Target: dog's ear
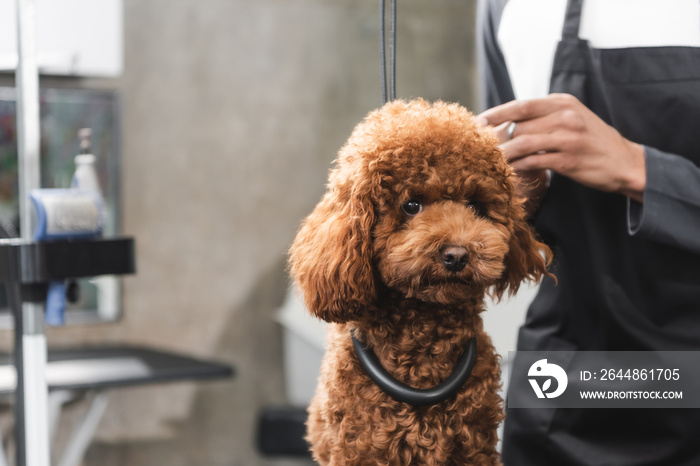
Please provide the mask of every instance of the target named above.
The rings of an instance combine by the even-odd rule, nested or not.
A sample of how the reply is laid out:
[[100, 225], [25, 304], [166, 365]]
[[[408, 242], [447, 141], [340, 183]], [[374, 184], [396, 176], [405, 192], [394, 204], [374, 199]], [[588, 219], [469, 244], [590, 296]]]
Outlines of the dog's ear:
[[493, 288], [493, 295], [500, 299], [507, 290], [511, 296], [517, 292], [521, 283], [525, 280], [539, 281], [543, 275], [554, 276], [547, 271], [552, 259], [552, 252], [547, 245], [537, 240], [532, 228], [526, 220], [526, 215], [524, 205], [524, 200], [513, 195], [509, 208], [510, 230], [509, 250], [505, 259], [505, 269], [502, 276]]
[[290, 253], [290, 265], [291, 275], [302, 292], [306, 306], [314, 316], [329, 322], [346, 322], [357, 318], [359, 314], [375, 297], [375, 285], [373, 276], [371, 231], [374, 220], [374, 209], [367, 191], [358, 186], [350, 187], [330, 189], [303, 224], [292, 246]]

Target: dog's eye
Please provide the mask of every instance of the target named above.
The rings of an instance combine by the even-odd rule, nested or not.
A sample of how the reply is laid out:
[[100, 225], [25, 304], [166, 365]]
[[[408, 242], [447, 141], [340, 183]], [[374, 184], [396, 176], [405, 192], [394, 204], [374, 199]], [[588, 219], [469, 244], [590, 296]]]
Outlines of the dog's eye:
[[415, 216], [423, 210], [423, 206], [421, 202], [415, 199], [411, 199], [402, 205], [401, 208], [404, 213], [409, 216]]
[[486, 211], [482, 204], [476, 201], [467, 201], [467, 206], [470, 210], [474, 211], [475, 214], [481, 217], [485, 217], [486, 215]]

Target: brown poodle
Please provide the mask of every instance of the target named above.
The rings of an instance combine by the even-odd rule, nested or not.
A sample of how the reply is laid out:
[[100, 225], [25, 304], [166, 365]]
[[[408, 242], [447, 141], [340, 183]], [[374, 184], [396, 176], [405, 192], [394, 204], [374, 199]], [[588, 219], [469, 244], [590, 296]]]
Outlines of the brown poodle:
[[[545, 272], [552, 253], [534, 237], [524, 217], [523, 200], [515, 196], [516, 177], [503, 156], [493, 132], [476, 124], [471, 113], [457, 104], [394, 101], [373, 112], [358, 125], [339, 154], [329, 178], [328, 191], [304, 223], [293, 244], [290, 255], [291, 272], [311, 313], [329, 323], [329, 340], [317, 391], [308, 411], [307, 436], [315, 459], [322, 465], [500, 465], [496, 430], [503, 417], [498, 357], [482, 323], [485, 293], [500, 297], [508, 290], [514, 293], [524, 279], [538, 280]], [[471, 338], [477, 341], [476, 361], [469, 377], [453, 397], [432, 405], [414, 405], [397, 400], [378, 387], [361, 366], [352, 344], [352, 332], [365, 346], [371, 348], [384, 369], [398, 381], [416, 389], [430, 389], [448, 378]]]

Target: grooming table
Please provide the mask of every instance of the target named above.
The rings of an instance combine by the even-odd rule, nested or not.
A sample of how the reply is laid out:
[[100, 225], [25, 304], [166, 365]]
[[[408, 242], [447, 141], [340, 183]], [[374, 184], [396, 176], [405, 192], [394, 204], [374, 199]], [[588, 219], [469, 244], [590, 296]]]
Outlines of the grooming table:
[[[114, 346], [110, 347], [91, 347], [71, 349], [49, 350], [46, 377], [49, 390], [49, 425], [51, 441], [55, 436], [63, 405], [82, 397], [90, 398], [90, 404], [83, 418], [73, 431], [57, 466], [78, 466], [91, 442], [107, 404], [107, 390], [111, 388], [192, 380], [197, 381], [232, 377], [236, 371], [231, 366], [141, 347]], [[12, 355], [0, 353], [0, 396], [8, 397], [14, 393], [16, 385], [16, 372]], [[0, 466], [6, 466], [8, 463], [0, 441]]]

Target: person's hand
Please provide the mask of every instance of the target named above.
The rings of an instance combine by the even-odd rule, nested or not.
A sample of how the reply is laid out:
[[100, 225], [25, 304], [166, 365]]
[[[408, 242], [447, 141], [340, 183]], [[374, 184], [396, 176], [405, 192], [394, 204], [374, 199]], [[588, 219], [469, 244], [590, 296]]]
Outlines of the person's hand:
[[[477, 116], [481, 122], [495, 127], [496, 132], [502, 141], [501, 147], [514, 168], [520, 173], [528, 189], [523, 192], [533, 198], [542, 189], [547, 169], [568, 177], [584, 185], [603, 191], [622, 193], [642, 203], [646, 179], [644, 147], [626, 139], [587, 108], [575, 97], [565, 94], [552, 94], [544, 98], [522, 101], [513, 101], [490, 109]], [[512, 121], [516, 123], [508, 139], [507, 134]]]
[[[516, 168], [516, 172], [518, 176], [518, 182], [516, 186], [516, 194], [525, 200], [525, 208], [528, 216], [532, 216], [536, 210], [545, 194], [549, 184], [550, 172], [546, 169], [521, 170]], [[495, 132], [501, 143], [501, 148], [505, 142], [510, 140], [514, 137], [515, 123], [507, 120], [506, 122], [494, 128]], [[513, 164], [512, 160], [508, 153], [504, 151], [507, 159]], [[482, 120], [483, 125], [488, 123]]]

